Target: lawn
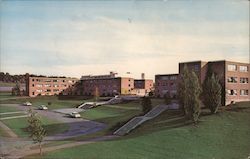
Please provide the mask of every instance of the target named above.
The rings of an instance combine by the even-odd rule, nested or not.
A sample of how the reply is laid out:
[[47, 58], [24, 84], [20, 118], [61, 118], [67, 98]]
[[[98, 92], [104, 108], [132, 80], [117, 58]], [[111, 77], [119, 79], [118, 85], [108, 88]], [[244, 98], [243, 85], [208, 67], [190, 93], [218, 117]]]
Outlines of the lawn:
[[130, 134], [115, 141], [108, 141], [96, 143], [59, 150], [45, 154], [42, 158], [93, 158], [97, 159], [102, 158], [113, 159], [120, 158], [150, 158], [148, 159], [157, 158], [175, 158], [196, 159], [227, 158], [225, 159], [247, 158], [250, 154], [250, 123], [249, 125], [250, 117], [250, 102], [243, 102], [235, 106], [238, 109], [224, 110], [220, 111], [217, 115], [209, 115], [206, 110], [201, 117], [200, 121], [197, 127], [185, 121], [178, 111], [166, 111], [158, 117], [144, 124]]
[[[25, 128], [26, 128], [28, 124], [27, 119], [28, 118], [14, 118], [16, 119], [12, 119], [2, 120], [2, 122], [18, 135], [20, 137], [28, 137], [29, 135]], [[66, 124], [59, 123], [56, 121], [50, 119], [44, 118], [46, 117], [41, 117], [41, 120], [47, 132], [47, 135], [51, 135], [63, 132], [67, 130], [68, 129], [68, 125]]]
[[14, 107], [2, 106], [4, 105], [0, 104], [0, 113], [10, 112], [21, 111], [19, 110]]
[[[22, 98], [10, 99], [1, 101], [1, 103], [16, 104], [21, 104], [27, 101], [31, 102], [33, 106], [38, 107], [40, 105], [46, 105], [50, 108], [48, 109], [53, 109], [66, 108], [75, 107], [81, 104], [84, 100], [59, 100], [57, 96], [39, 96], [37, 97], [32, 98], [28, 97], [26, 98]], [[48, 105], [48, 103], [51, 103], [51, 105]]]

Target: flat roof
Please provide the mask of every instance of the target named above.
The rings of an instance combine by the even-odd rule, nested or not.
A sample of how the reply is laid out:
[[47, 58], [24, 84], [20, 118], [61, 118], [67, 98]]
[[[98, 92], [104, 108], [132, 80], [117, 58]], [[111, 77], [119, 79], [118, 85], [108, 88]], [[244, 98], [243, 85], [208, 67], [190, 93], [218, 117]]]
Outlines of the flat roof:
[[154, 75], [157, 76], [178, 76], [180, 74], [156, 74], [158, 75]]

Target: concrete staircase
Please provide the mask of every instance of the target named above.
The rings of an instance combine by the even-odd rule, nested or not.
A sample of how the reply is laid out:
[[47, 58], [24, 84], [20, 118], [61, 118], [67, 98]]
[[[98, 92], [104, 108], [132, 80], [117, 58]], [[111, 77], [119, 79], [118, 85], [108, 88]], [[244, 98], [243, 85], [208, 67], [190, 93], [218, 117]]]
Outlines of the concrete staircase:
[[141, 116], [133, 118], [120, 128], [113, 133], [115, 135], [124, 136], [122, 135], [128, 134], [131, 130], [135, 129], [135, 128], [143, 123], [148, 120], [150, 120], [156, 117], [166, 110], [167, 108], [168, 110], [168, 105], [161, 105], [157, 106], [150, 111], [146, 114], [143, 116]]
[[106, 105], [111, 104], [117, 104], [122, 102], [122, 98], [119, 98], [116, 97], [112, 98], [110, 100], [101, 102], [95, 102], [97, 103], [93, 102], [87, 102], [82, 104], [77, 107], [79, 108], [85, 109], [89, 109], [91, 108], [95, 105], [96, 106]]

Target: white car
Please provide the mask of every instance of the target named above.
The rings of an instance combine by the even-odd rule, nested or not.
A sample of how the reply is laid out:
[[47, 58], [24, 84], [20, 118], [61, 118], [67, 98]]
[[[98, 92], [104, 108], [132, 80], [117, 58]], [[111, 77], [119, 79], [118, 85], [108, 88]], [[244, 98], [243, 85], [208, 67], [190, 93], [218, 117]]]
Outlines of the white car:
[[32, 106], [32, 103], [31, 103], [27, 101], [28, 102], [23, 103], [24, 106]]
[[82, 116], [77, 112], [73, 112], [69, 114], [72, 118], [80, 118]]
[[43, 110], [48, 110], [48, 107], [44, 105], [40, 105], [38, 108], [38, 109]]

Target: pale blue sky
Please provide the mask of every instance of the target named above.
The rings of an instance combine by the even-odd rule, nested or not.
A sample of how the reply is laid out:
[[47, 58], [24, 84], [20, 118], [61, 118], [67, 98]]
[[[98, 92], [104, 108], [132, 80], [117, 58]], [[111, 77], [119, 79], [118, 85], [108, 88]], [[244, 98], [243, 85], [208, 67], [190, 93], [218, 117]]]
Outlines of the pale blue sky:
[[246, 0], [180, 0], [150, 1], [61, 1], [57, 0], [53, 1], [16, 1], [6, 0], [1, 2], [1, 71], [8, 72], [14, 74], [29, 73], [49, 75], [61, 75], [79, 77], [85, 74], [103, 74], [111, 71], [115, 71], [122, 75], [129, 71], [133, 77], [139, 77], [141, 72], [145, 73], [147, 78], [154, 78], [154, 74], [173, 73], [177, 73], [178, 69], [178, 62], [198, 60], [221, 60], [223, 59], [242, 62], [249, 62], [249, 2]]

